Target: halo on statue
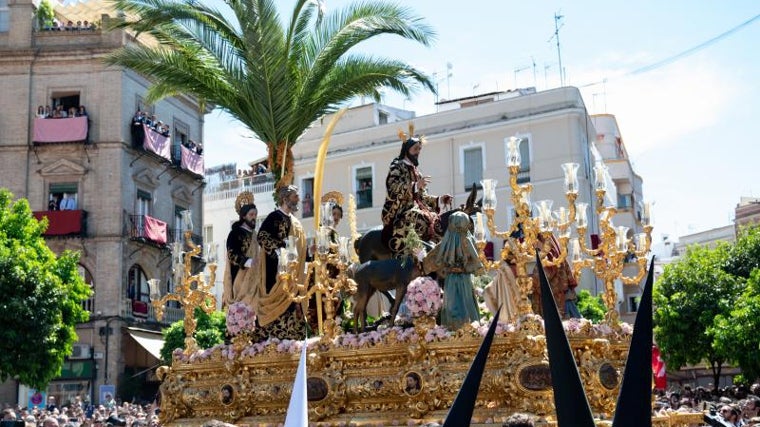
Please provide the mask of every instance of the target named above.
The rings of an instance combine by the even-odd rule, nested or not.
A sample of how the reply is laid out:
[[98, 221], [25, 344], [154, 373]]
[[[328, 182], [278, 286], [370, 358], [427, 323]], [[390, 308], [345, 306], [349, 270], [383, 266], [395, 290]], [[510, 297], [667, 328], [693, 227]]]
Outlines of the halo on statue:
[[249, 191], [242, 191], [237, 197], [235, 201], [235, 212], [239, 215], [242, 207], [248, 204], [254, 204], [254, 194]]
[[331, 191], [327, 193], [326, 193], [322, 196], [321, 201], [322, 203], [329, 202], [333, 202], [338, 205], [343, 206], [344, 198], [343, 194], [337, 191]]

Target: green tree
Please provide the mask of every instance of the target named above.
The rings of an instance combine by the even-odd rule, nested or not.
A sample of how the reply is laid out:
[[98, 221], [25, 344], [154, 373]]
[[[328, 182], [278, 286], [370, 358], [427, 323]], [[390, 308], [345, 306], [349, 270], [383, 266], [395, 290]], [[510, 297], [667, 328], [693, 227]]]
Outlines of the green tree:
[[351, 51], [355, 46], [381, 35], [395, 35], [428, 46], [434, 37], [434, 31], [407, 8], [381, 1], [354, 3], [337, 12], [325, 15], [323, 1], [297, 0], [284, 27], [273, 0], [222, 0], [232, 13], [228, 14], [195, 0], [112, 0], [115, 6], [133, 19], [125, 19], [113, 26], [151, 35], [159, 44], [133, 44], [109, 54], [105, 62], [136, 70], [155, 81], [145, 97], [148, 102], [179, 94], [193, 95], [203, 103], [214, 104], [240, 121], [267, 145], [270, 165], [279, 186], [292, 183], [293, 163], [292, 146], [312, 123], [356, 96], [369, 96], [380, 100], [380, 88], [386, 87], [406, 95], [422, 86], [434, 92], [433, 82], [420, 71], [402, 61], [365, 55]]
[[48, 0], [42, 0], [36, 10], [35, 15], [37, 19], [38, 27], [41, 28], [48, 27], [52, 26], [55, 15], [54, 10], [52, 6]]
[[[208, 314], [199, 308], [196, 308], [194, 314], [197, 321], [196, 331], [194, 336], [200, 348], [205, 349], [224, 342], [224, 338], [226, 334], [226, 316], [224, 312], [218, 311]], [[184, 341], [185, 337], [184, 325], [182, 320], [175, 322], [168, 328], [163, 330], [164, 344], [160, 351], [162, 359], [165, 363], [170, 364], [172, 359], [172, 352], [178, 348], [184, 349], [185, 345]]]
[[716, 346], [729, 355], [729, 360], [739, 366], [742, 370], [745, 378], [750, 381], [760, 377], [760, 336], [758, 332], [760, 328], [760, 226], [753, 226], [740, 229], [737, 241], [730, 248], [724, 270], [736, 276], [744, 282], [743, 292], [733, 306], [729, 314], [725, 316], [718, 316], [715, 327], [712, 331], [715, 337]]
[[728, 358], [728, 353], [722, 348], [715, 345], [711, 329], [715, 323], [716, 316], [727, 316], [737, 298], [741, 282], [721, 269], [728, 257], [729, 247], [724, 243], [713, 249], [701, 246], [688, 247], [686, 254], [679, 260], [666, 266], [664, 272], [655, 285], [653, 295], [656, 308], [654, 312], [655, 336], [663, 358], [670, 369], [678, 369], [688, 364], [697, 364], [705, 360], [709, 364], [713, 374], [713, 384], [717, 385], [723, 364]]
[[577, 305], [580, 312], [583, 317], [594, 322], [601, 322], [604, 318], [607, 311], [603, 302], [601, 296], [593, 296], [587, 289], [583, 289], [578, 292], [578, 298]]
[[731, 247], [725, 265], [724, 270], [733, 275], [743, 278], [749, 278], [753, 270], [760, 268], [760, 226], [756, 225], [742, 227], [738, 233], [737, 240]]
[[77, 339], [75, 325], [88, 319], [88, 314], [80, 305], [89, 296], [89, 289], [78, 272], [78, 254], [67, 251], [57, 257], [48, 247], [42, 235], [47, 226], [46, 220], [39, 223], [32, 215], [28, 202], [24, 198], [13, 202], [13, 195], [5, 189], [0, 189], [0, 293], [3, 297], [0, 304], [0, 381], [14, 376], [22, 383], [38, 389], [44, 388], [50, 380], [59, 374], [65, 357], [71, 353], [73, 344]]

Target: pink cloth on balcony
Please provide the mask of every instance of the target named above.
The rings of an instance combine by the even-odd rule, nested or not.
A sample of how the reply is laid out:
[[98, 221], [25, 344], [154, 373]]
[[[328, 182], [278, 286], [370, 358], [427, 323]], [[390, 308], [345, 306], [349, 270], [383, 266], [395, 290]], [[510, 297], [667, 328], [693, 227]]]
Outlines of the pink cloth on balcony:
[[157, 243], [161, 244], [165, 244], [167, 241], [167, 224], [164, 222], [146, 215], [144, 218], [144, 225], [145, 237], [150, 240]]
[[143, 148], [148, 151], [152, 152], [168, 160], [171, 160], [171, 143], [170, 138], [164, 136], [145, 125], [143, 125], [144, 135], [144, 141]]
[[38, 118], [34, 118], [33, 141], [39, 143], [81, 142], [87, 140], [88, 124], [88, 117], [75, 117], [73, 118], [60, 118], [54, 119]]
[[195, 173], [199, 175], [203, 175], [204, 171], [204, 165], [203, 156], [195, 153], [194, 151], [183, 146], [181, 146], [181, 166], [185, 169]]

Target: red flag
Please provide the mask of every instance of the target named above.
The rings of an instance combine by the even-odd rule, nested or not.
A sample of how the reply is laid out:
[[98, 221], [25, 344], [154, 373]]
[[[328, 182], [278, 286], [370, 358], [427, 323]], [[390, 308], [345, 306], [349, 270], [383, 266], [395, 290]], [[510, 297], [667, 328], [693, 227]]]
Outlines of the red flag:
[[654, 377], [655, 387], [657, 389], [665, 389], [667, 385], [666, 372], [666, 368], [664, 360], [660, 356], [660, 352], [657, 346], [655, 345], [652, 350], [652, 369]]

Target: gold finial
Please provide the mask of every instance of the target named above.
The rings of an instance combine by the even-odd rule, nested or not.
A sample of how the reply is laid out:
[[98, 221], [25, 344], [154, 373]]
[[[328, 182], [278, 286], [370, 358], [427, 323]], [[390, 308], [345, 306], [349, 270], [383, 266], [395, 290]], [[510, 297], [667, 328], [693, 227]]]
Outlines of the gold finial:
[[339, 205], [343, 205], [344, 198], [342, 193], [341, 193], [337, 191], [332, 191], [327, 193], [326, 193], [322, 196], [321, 201], [322, 203], [330, 201], [333, 201]]

